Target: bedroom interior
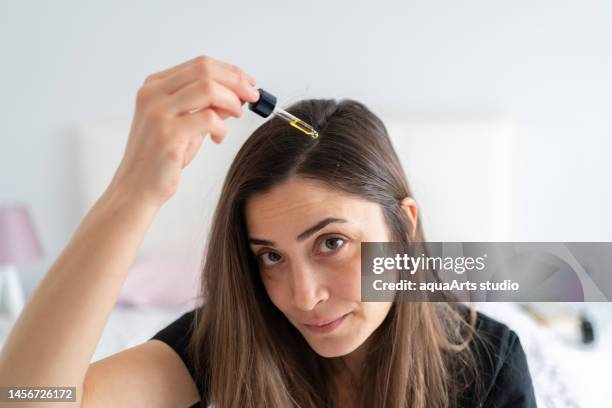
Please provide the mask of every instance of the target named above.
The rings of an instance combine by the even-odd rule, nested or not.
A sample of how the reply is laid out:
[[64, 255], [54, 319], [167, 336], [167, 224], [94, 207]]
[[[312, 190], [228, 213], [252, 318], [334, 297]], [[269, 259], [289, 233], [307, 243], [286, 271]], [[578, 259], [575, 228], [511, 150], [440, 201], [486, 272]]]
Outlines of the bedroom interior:
[[[563, 242], [612, 241], [610, 165], [612, 89], [610, 47], [612, 6], [591, 0], [560, 5], [550, 0], [526, 4], [478, 1], [463, 5], [447, 0], [431, 3], [403, 2], [374, 9], [357, 3], [348, 11], [341, 4], [294, 6], [279, 2], [276, 14], [247, 3], [241, 13], [225, 2], [212, 7], [190, 0], [180, 7], [144, 2], [140, 4], [104, 3], [86, 6], [74, 0], [65, 0], [53, 6], [10, 2], [0, 4], [0, 43], [5, 52], [0, 69], [4, 81], [0, 104], [1, 163], [0, 182], [0, 348], [21, 309], [85, 215], [106, 188], [122, 156], [129, 131], [135, 95], [146, 73], [166, 68], [178, 61], [203, 53], [235, 62], [258, 75], [258, 86], [274, 92], [284, 107], [303, 98], [351, 98], [365, 102], [385, 123], [420, 208], [425, 237], [430, 241]], [[184, 170], [177, 194], [163, 206], [148, 231], [97, 346], [92, 362], [141, 343], [198, 303], [197, 290], [210, 221], [230, 162], [249, 135], [266, 120], [245, 108], [241, 119], [229, 118], [227, 139], [219, 146], [207, 138], [194, 161]], [[606, 302], [552, 304], [479, 302], [476, 308], [515, 329], [527, 354], [539, 407], [600, 407], [609, 403], [608, 375], [612, 362], [612, 307]], [[253, 45], [250, 35], [261, 30], [262, 20], [280, 34], [273, 44]], [[553, 326], [545, 315], [549, 313], [573, 323]], [[300, 56], [287, 58], [286, 50], [300, 46]], [[301, 30], [316, 21], [324, 30]], [[329, 33], [341, 33], [341, 47]], [[228, 15], [235, 29], [227, 30]]]

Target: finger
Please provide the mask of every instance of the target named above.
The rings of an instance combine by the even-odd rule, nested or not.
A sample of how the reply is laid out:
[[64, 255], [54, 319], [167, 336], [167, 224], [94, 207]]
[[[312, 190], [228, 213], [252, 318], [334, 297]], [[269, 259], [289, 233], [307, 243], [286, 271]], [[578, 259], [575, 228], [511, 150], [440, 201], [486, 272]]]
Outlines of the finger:
[[145, 82], [151, 82], [168, 77], [169, 76], [196, 62], [199, 57], [196, 57], [177, 65], [172, 67], [155, 73], [148, 76]]
[[194, 82], [170, 97], [168, 101], [168, 110], [170, 114], [179, 115], [188, 112], [194, 112], [208, 107], [221, 108], [236, 117], [242, 116], [242, 103], [238, 96], [222, 84], [210, 79], [204, 79], [199, 81]]
[[192, 160], [194, 159], [198, 152], [206, 135], [204, 134], [198, 134], [192, 138], [186, 150], [182, 167], [184, 168], [191, 163]]
[[186, 115], [176, 119], [176, 127], [177, 133], [180, 137], [190, 141], [194, 137], [211, 133], [211, 139], [216, 143], [220, 143], [223, 139], [227, 131], [227, 127], [226, 123], [217, 113], [214, 109], [205, 109], [190, 115]]
[[211, 78], [221, 83], [239, 95], [240, 99], [245, 101], [256, 102], [259, 98], [259, 94], [254, 88], [254, 83], [250, 83], [254, 79], [239, 68], [207, 57], [187, 65], [161, 80], [158, 84], [162, 91], [168, 94], [173, 94], [192, 83], [204, 78]]
[[238, 66], [224, 62], [225, 61], [218, 60], [211, 58], [213, 62], [217, 63], [222, 66], [226, 68], [227, 70], [236, 72], [242, 75], [244, 75], [249, 83], [254, 86], [256, 82], [255, 78], [248, 74]]
[[257, 85], [256, 84], [256, 79], [250, 75], [248, 74], [246, 74], [250, 84], [253, 86]]
[[[233, 115], [230, 114], [230, 113], [225, 110], [221, 108], [212, 107], [209, 109], [212, 109], [224, 120]], [[195, 109], [193, 110], [186, 113], [187, 114], [192, 114], [198, 111], [200, 109]]]
[[224, 120], [231, 116], [231, 114], [225, 110], [220, 108], [210, 108], [212, 109]]

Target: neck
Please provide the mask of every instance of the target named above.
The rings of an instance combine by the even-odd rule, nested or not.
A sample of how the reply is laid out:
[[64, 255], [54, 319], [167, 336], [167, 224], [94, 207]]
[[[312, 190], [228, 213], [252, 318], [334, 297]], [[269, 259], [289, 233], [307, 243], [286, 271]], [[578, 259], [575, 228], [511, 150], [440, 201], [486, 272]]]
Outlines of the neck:
[[335, 365], [337, 369], [339, 379], [346, 381], [350, 384], [357, 384], [360, 380], [366, 356], [366, 352], [368, 347], [368, 340], [352, 352], [344, 356], [338, 358]]

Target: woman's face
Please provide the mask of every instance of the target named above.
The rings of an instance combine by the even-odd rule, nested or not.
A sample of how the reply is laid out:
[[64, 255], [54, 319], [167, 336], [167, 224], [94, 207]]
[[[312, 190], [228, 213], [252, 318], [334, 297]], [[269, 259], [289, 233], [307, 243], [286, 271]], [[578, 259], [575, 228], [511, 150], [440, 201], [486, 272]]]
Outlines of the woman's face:
[[380, 205], [335, 191], [318, 182], [295, 177], [266, 193], [258, 195], [247, 201], [245, 212], [248, 234], [251, 249], [258, 259], [259, 269], [263, 283], [272, 302], [302, 334], [311, 347], [322, 357], [335, 357], [345, 355], [357, 349], [383, 321], [391, 306], [391, 302], [361, 302], [360, 241], [392, 242]]

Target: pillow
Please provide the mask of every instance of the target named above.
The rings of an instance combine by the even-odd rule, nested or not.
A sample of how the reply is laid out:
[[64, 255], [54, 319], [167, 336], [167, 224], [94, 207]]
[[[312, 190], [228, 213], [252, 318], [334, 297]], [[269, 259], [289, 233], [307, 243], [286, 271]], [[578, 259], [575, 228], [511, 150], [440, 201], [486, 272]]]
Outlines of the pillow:
[[201, 271], [201, 255], [184, 251], [166, 252], [162, 251], [139, 255], [130, 268], [117, 302], [118, 305], [142, 308], [165, 308], [196, 307]]

